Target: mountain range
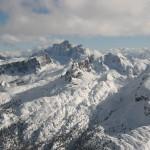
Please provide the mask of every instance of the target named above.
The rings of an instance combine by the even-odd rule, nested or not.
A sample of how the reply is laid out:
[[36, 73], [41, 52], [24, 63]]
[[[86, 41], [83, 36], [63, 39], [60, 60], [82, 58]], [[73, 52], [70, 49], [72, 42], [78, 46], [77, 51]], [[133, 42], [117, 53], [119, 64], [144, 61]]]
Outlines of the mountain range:
[[85, 48], [81, 45], [73, 45], [67, 41], [63, 41], [62, 43], [54, 44], [46, 49], [41, 50], [25, 56], [23, 55], [10, 57], [11, 55], [0, 55], [0, 149], [5, 150], [82, 150], [150, 150], [150, 56], [150, 50], [144, 49], [137, 51], [133, 49], [122, 49], [118, 50], [114, 49], [108, 52], [102, 52]]

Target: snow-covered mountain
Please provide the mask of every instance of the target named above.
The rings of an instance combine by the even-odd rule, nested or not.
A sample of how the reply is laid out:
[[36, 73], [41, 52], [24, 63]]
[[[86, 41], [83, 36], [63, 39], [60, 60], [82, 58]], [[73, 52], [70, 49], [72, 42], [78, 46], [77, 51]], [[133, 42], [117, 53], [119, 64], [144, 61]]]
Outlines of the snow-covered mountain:
[[80, 45], [75, 47], [67, 41], [65, 41], [59, 44], [56, 44], [44, 50], [31, 54], [33, 55], [20, 58], [10, 58], [1, 60], [0, 65], [0, 149], [5, 150], [27, 150], [31, 150], [35, 149], [44, 150], [118, 150], [150, 150], [150, 59], [146, 56], [150, 55], [150, 51], [146, 49], [144, 56], [144, 48], [142, 57], [132, 52], [123, 50], [106, 53], [95, 52], [91, 50], [84, 48]]

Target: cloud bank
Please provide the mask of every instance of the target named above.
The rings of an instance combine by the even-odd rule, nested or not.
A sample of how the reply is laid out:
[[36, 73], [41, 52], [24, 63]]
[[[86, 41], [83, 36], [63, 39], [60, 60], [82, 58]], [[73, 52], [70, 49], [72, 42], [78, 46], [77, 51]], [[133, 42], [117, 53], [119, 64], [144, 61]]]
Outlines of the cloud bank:
[[150, 35], [150, 17], [149, 13], [150, 7], [150, 0], [0, 0], [0, 12], [7, 14], [8, 18], [7, 23], [5, 19], [5, 25], [0, 25], [0, 35], [5, 39], [10, 39], [10, 41], [18, 42], [17, 36], [24, 37], [24, 36], [31, 37], [53, 35], [68, 35], [91, 36], [127, 36], [146, 35]]

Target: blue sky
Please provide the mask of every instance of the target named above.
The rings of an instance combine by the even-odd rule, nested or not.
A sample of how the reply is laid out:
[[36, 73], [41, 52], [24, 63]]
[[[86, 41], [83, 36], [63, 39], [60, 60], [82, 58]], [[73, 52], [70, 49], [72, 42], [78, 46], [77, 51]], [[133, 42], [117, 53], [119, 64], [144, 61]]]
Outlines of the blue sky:
[[0, 26], [4, 26], [7, 22], [9, 18], [8, 14], [0, 10]]
[[[76, 44], [81, 44], [85, 47], [87, 47], [93, 49], [102, 50], [114, 48], [142, 48], [147, 47], [145, 48], [150, 48], [150, 38], [149, 36], [145, 36], [127, 37], [102, 37], [98, 36], [94, 37], [85, 37], [73, 36], [69, 36], [65, 35], [67, 36], [51, 36], [48, 38], [50, 42], [49, 41], [49, 45], [51, 45], [56, 42], [57, 44], [57, 40], [55, 39], [59, 39], [58, 42], [62, 40], [69, 40], [71, 43]], [[13, 44], [1, 44], [0, 47], [1, 50], [10, 50], [21, 49], [19, 50], [33, 49], [37, 48], [41, 43], [40, 41], [29, 41], [27, 42], [21, 42]]]
[[23, 49], [23, 50], [35, 48], [45, 47], [53, 43], [58, 42], [64, 40], [68, 40], [75, 44], [81, 44], [86, 47], [97, 49], [107, 49], [114, 48], [131, 47], [139, 48], [146, 47], [150, 47], [150, 18], [149, 14], [150, 6], [150, 0], [113, 0], [109, 1], [105, 0], [95, 0], [94, 3], [90, 0], [24, 0], [0, 0], [0, 50], [8, 50]]

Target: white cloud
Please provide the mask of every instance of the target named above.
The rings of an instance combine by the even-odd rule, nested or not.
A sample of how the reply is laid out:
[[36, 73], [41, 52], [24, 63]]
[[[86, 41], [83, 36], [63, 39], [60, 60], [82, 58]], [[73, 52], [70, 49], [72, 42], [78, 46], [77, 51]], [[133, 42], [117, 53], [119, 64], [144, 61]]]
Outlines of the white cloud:
[[62, 39], [54, 38], [52, 39], [48, 37], [41, 36], [41, 37], [36, 38], [37, 43], [41, 43], [38, 45], [39, 46], [35, 48], [37, 49], [41, 49], [46, 48], [55, 43], [60, 43], [64, 40]]
[[[12, 0], [0, 0], [0, 10], [4, 11], [8, 13], [10, 17], [9, 22], [4, 27], [0, 27], [0, 34], [1, 36], [7, 33], [7, 34], [17, 36], [44, 36], [51, 34], [74, 34], [83, 36], [90, 35], [115, 36], [140, 35], [150, 35], [150, 18], [149, 13], [150, 5], [150, 0], [88, 0]], [[35, 8], [39, 11], [38, 13], [33, 11]], [[49, 13], [45, 13], [48, 11], [45, 11], [49, 9]], [[47, 9], [45, 10], [44, 12], [43, 8]]]
[[12, 35], [7, 34], [3, 34], [5, 35], [0, 36], [0, 41], [4, 43], [5, 44], [11, 45], [17, 43], [21, 41], [16, 37]]

